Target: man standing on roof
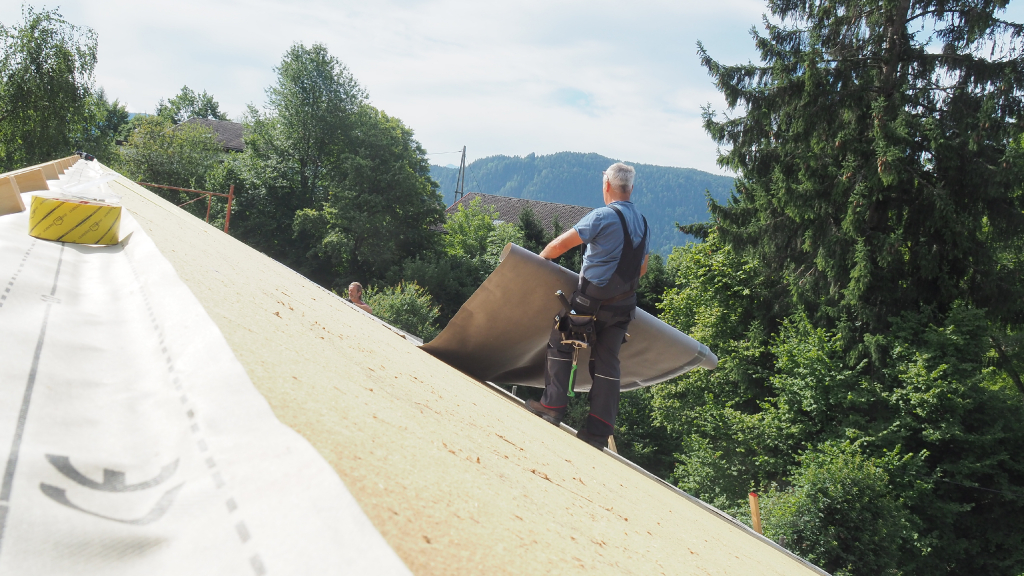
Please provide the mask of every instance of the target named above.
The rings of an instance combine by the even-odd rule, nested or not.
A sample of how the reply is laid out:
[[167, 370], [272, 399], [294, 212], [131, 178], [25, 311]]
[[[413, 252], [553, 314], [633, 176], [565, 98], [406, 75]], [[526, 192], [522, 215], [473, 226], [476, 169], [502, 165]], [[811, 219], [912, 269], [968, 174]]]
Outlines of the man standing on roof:
[[[646, 219], [630, 201], [635, 177], [635, 169], [622, 163], [615, 163], [604, 172], [603, 195], [606, 206], [592, 211], [573, 227], [547, 245], [539, 255], [552, 260], [579, 244], [586, 244], [578, 288], [569, 303], [578, 314], [594, 315], [594, 339], [591, 347], [589, 368], [593, 381], [590, 393], [590, 412], [585, 423], [577, 433], [577, 437], [600, 449], [606, 447], [617, 417], [620, 389], [620, 368], [618, 356], [630, 322], [635, 316], [636, 292], [640, 277], [647, 271], [649, 232]], [[544, 393], [540, 401], [528, 400], [527, 409], [557, 426], [566, 413], [573, 346], [563, 342], [563, 334], [556, 325], [549, 338]]]

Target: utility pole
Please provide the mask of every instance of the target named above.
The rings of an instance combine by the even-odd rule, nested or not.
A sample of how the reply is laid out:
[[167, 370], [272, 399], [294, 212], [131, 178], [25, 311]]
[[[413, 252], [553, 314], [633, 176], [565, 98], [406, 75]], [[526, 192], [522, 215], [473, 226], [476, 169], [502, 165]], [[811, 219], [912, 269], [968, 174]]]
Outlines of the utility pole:
[[462, 152], [461, 162], [454, 194], [454, 201], [458, 202], [464, 195], [465, 174], [466, 168], [466, 146], [464, 146]]

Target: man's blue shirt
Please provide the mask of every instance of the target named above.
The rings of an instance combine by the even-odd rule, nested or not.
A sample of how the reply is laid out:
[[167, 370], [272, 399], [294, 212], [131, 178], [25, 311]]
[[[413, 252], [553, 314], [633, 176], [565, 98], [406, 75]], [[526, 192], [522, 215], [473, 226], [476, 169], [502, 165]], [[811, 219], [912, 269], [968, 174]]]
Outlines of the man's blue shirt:
[[[607, 206], [595, 209], [578, 222], [574, 227], [587, 247], [584, 254], [581, 275], [597, 286], [605, 286], [615, 271], [622, 249], [624, 239], [620, 222], [614, 210]], [[644, 230], [644, 223], [640, 213], [630, 201], [616, 201], [608, 205], [615, 205], [622, 213], [626, 221], [634, 247], [640, 243]], [[648, 228], [645, 256], [650, 252], [650, 232]]]

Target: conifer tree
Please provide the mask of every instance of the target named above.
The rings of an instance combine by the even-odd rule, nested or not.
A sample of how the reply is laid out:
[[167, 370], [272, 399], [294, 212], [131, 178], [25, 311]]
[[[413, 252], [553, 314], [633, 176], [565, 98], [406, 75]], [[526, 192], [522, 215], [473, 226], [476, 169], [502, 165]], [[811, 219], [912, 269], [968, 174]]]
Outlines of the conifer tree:
[[[732, 112], [725, 117], [705, 108], [705, 127], [723, 151], [718, 163], [737, 172], [736, 193], [726, 205], [712, 202], [710, 227], [686, 227], [709, 241], [676, 253], [677, 288], [665, 296], [663, 317], [721, 352], [722, 366], [713, 373], [689, 374], [652, 392], [656, 419], [683, 442], [673, 480], [724, 506], [743, 501], [745, 488], [778, 485], [789, 510], [813, 515], [820, 525], [786, 537], [816, 562], [837, 574], [1020, 574], [1024, 569], [1024, 502], [1019, 498], [1024, 481], [1021, 369], [1024, 365], [1024, 242], [1024, 123], [1024, 26], [1000, 19], [1006, 0], [769, 0], [764, 34], [753, 32], [761, 63], [721, 65], [700, 45], [699, 54]], [[847, 498], [866, 514], [892, 509], [907, 521], [881, 522], [882, 532], [871, 534], [866, 522], [835, 513], [831, 504]], [[876, 496], [850, 496], [851, 467], [863, 460], [884, 473], [871, 475]], [[827, 456], [839, 446], [844, 457]]]
[[1021, 52], [1024, 27], [998, 18], [1007, 0], [769, 0], [773, 20], [765, 19], [766, 36], [752, 32], [764, 63], [730, 66], [720, 64], [700, 45], [698, 53], [730, 106], [743, 114], [724, 120], [707, 107], [704, 127], [726, 151], [718, 163], [738, 172], [737, 194], [728, 206], [712, 204], [712, 214], [724, 240], [757, 258], [782, 280], [793, 298], [786, 301], [812, 310], [820, 319], [838, 323], [844, 316], [868, 331], [886, 330], [890, 318], [902, 311], [927, 306], [942, 314], [961, 301], [987, 309], [996, 317], [1019, 324], [1023, 310], [1020, 268], [1004, 251], [1024, 230], [1024, 200], [1020, 193], [1024, 164], [1020, 145], [1024, 66]]

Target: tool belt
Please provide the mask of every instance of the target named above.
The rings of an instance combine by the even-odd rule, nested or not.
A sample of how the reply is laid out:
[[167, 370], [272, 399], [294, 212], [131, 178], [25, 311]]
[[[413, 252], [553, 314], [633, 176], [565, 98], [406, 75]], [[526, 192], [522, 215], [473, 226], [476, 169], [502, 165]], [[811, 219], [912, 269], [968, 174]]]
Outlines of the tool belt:
[[613, 304], [626, 299], [635, 294], [634, 289], [609, 299], [599, 301], [583, 294], [578, 290], [568, 300], [560, 290], [556, 294], [563, 304], [563, 310], [555, 319], [556, 328], [561, 334], [563, 343], [570, 343], [578, 347], [589, 347], [594, 345], [597, 339], [596, 330], [596, 318], [602, 306]]
[[599, 300], [591, 296], [585, 296], [581, 290], [574, 292], [571, 302], [571, 309], [581, 313], [588, 314], [596, 316], [601, 307], [610, 305], [620, 301], [625, 300], [631, 297], [636, 293], [635, 289], [631, 289], [609, 299]]

